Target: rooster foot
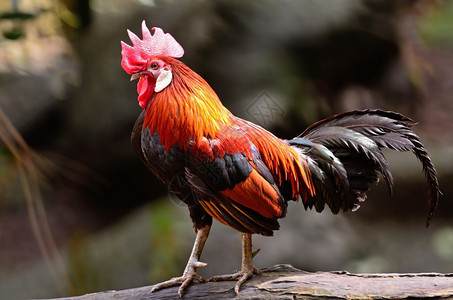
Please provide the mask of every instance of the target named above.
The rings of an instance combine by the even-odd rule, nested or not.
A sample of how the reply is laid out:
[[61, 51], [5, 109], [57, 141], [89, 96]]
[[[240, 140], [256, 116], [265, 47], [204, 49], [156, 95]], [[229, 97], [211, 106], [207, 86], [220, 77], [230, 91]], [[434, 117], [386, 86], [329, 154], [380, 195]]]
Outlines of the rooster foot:
[[236, 272], [232, 274], [220, 275], [211, 277], [208, 281], [212, 282], [221, 281], [237, 280], [234, 290], [236, 294], [239, 294], [239, 290], [242, 285], [243, 284], [255, 274], [261, 274], [260, 270], [252, 266], [251, 268], [247, 268], [247, 269]]
[[189, 261], [184, 272], [182, 276], [178, 277], [175, 277], [171, 279], [154, 285], [151, 291], [151, 293], [158, 290], [169, 287], [180, 285], [178, 292], [179, 298], [184, 294], [185, 290], [193, 280], [197, 280], [199, 282], [206, 282], [206, 279], [196, 273], [196, 268], [204, 267], [208, 265], [206, 263], [193, 260], [194, 261]]

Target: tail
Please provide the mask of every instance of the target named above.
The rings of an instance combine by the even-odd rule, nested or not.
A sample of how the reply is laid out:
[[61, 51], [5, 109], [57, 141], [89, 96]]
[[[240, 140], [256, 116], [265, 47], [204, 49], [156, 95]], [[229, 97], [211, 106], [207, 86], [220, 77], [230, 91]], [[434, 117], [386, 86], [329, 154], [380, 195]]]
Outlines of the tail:
[[316, 192], [315, 196], [308, 196], [304, 203], [306, 209], [314, 206], [317, 211], [322, 211], [326, 203], [334, 214], [338, 213], [340, 209], [344, 211], [358, 209], [361, 202], [365, 201], [367, 193], [371, 186], [378, 182], [379, 172], [386, 182], [391, 194], [393, 183], [393, 179], [388, 167], [388, 163], [381, 151], [382, 147], [400, 151], [412, 151], [417, 158], [422, 164], [424, 174], [428, 184], [428, 203], [429, 211], [426, 226], [429, 226], [430, 221], [437, 207], [440, 193], [436, 170], [429, 156], [419, 138], [410, 128], [415, 122], [399, 113], [377, 110], [363, 110], [344, 113], [319, 121], [308, 128], [299, 136], [286, 142], [298, 149], [307, 160]]

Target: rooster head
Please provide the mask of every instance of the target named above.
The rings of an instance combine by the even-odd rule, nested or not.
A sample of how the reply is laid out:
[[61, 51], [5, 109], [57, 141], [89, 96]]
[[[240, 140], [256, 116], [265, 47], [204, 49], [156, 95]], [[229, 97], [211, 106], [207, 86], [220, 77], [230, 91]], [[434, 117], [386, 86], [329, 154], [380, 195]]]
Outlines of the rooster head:
[[127, 32], [133, 46], [131, 46], [121, 41], [122, 51], [122, 60], [121, 65], [126, 72], [131, 75], [131, 80], [140, 79], [137, 88], [139, 105], [145, 109], [153, 93], [160, 92], [170, 84], [173, 78], [171, 65], [166, 58], [171, 57], [178, 58], [183, 56], [184, 50], [180, 44], [168, 33], [164, 33], [162, 29], [156, 27], [152, 28], [154, 34], [153, 36], [143, 20], [142, 23], [142, 33], [143, 39], [141, 39], [128, 29]]

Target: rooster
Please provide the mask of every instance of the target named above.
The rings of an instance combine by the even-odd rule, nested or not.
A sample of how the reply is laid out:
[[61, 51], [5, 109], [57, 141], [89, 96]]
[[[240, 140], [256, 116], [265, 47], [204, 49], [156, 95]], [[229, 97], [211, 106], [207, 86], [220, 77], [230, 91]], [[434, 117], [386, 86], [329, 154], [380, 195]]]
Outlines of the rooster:
[[203, 78], [177, 59], [184, 55], [183, 47], [170, 35], [159, 28], [153, 28], [153, 34], [142, 21], [142, 40], [128, 29], [132, 46], [122, 42], [122, 67], [131, 76], [131, 80], [139, 79], [137, 90], [139, 106], [143, 109], [134, 126], [131, 139], [134, 148], [143, 163], [188, 206], [196, 236], [192, 251], [182, 276], [154, 285], [153, 291], [180, 284], [178, 292], [180, 298], [189, 284], [194, 280], [201, 282], [207, 281], [195, 271], [207, 264], [199, 260], [214, 219], [240, 232], [242, 236], [242, 270], [232, 274], [211, 277], [210, 281], [227, 280], [237, 280], [234, 292], [239, 293], [240, 286], [259, 271], [252, 263], [252, 233], [270, 237], [279, 227], [278, 219], [285, 217], [289, 200], [301, 201], [306, 209], [313, 209], [320, 213], [327, 205], [335, 215], [340, 211], [357, 210], [365, 200], [370, 187], [378, 182], [379, 174], [384, 178], [391, 192], [393, 180], [381, 148], [388, 148], [398, 151], [410, 151], [421, 161], [428, 186], [428, 210], [427, 227], [437, 206], [440, 192], [435, 168], [419, 138], [410, 128], [414, 121], [398, 113], [379, 110], [354, 111], [336, 115], [311, 125], [300, 135], [290, 140], [280, 139], [256, 124], [236, 117], [223, 105], [214, 91]]

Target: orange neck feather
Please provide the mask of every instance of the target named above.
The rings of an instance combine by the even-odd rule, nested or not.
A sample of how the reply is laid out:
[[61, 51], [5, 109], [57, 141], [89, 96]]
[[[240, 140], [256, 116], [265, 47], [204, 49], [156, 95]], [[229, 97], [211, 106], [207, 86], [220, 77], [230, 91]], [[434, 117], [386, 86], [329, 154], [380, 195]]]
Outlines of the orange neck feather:
[[152, 134], [157, 130], [163, 145], [168, 149], [173, 145], [177, 145], [181, 148], [187, 150], [190, 141], [199, 142], [203, 137], [214, 138], [221, 125], [230, 125], [232, 114], [223, 106], [216, 94], [204, 79], [180, 61], [170, 58], [166, 58], [167, 62], [171, 63], [173, 75], [172, 83], [162, 91], [154, 94], [146, 110], [144, 122], [144, 127], [148, 127]]

